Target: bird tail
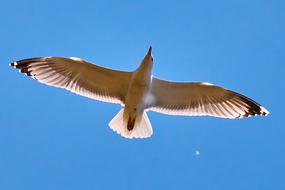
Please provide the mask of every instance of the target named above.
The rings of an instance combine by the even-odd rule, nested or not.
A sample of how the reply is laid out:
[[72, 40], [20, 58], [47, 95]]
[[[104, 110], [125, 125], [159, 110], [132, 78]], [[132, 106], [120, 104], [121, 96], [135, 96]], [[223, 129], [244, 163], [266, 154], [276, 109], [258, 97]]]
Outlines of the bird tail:
[[151, 124], [146, 113], [144, 112], [141, 118], [131, 119], [131, 121], [134, 121], [134, 126], [130, 131], [130, 127], [127, 126], [131, 124], [130, 123], [129, 115], [124, 114], [124, 109], [121, 109], [119, 113], [110, 121], [109, 126], [110, 128], [122, 136], [126, 138], [131, 138], [129, 139], [136, 138], [145, 138], [150, 137], [153, 133]]

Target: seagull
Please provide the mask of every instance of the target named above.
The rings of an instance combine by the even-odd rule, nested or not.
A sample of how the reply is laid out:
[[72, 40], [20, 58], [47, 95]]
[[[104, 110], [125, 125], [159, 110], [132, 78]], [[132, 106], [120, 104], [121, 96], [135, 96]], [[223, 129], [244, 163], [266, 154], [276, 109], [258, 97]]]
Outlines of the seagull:
[[122, 136], [128, 138], [145, 138], [150, 137], [153, 133], [151, 124], [146, 113], [148, 110], [170, 115], [201, 116], [210, 116], [233, 119], [254, 116], [258, 115], [265, 116], [269, 113], [265, 108], [253, 100], [245, 96], [222, 87], [217, 86], [206, 82], [173, 82], [160, 79], [152, 76], [152, 70], [154, 61], [152, 55], [152, 47], [150, 47], [147, 53], [136, 70], [129, 72], [110, 69], [95, 65], [76, 57], [64, 58], [66, 57], [44, 57], [25, 59], [12, 63], [9, 65], [30, 77], [44, 84], [66, 89], [76, 94], [100, 101], [111, 103], [121, 104], [122, 108], [109, 123], [109, 127]]

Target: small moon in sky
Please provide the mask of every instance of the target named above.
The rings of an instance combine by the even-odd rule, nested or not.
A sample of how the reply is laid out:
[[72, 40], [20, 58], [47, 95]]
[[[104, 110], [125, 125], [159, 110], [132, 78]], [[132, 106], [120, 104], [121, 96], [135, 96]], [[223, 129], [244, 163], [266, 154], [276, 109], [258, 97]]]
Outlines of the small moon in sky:
[[195, 153], [197, 156], [201, 154], [200, 153], [197, 149], [195, 152]]

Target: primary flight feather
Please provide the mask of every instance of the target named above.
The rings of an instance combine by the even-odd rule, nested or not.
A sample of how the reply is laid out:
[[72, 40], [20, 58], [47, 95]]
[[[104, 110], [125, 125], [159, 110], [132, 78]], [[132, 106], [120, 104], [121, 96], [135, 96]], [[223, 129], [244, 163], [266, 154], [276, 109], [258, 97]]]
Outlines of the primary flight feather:
[[245, 96], [218, 86], [202, 82], [172, 82], [159, 79], [151, 75], [153, 63], [152, 52], [151, 46], [148, 52], [137, 69], [132, 72], [119, 71], [105, 68], [92, 64], [78, 58], [50, 57], [35, 58], [20, 60], [9, 65], [16, 68], [21, 72], [44, 84], [66, 89], [77, 94], [90, 98], [106, 102], [122, 104], [123, 108], [120, 111], [111, 121], [108, 125], [116, 132], [127, 138], [143, 138], [150, 137], [153, 133], [150, 121], [147, 116], [146, 111], [150, 110], [166, 114], [173, 115], [202, 116], [212, 116], [224, 118], [239, 118], [260, 115], [264, 116], [269, 113], [266, 109], [256, 102]]

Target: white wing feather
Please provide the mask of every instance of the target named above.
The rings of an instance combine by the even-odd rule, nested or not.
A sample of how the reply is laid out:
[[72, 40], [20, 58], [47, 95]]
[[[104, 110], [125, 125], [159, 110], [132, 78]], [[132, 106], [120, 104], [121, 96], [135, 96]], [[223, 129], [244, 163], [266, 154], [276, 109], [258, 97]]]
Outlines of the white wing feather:
[[153, 77], [152, 80], [149, 101], [147, 107], [150, 110], [166, 114], [175, 115], [202, 116], [206, 115], [211, 116], [226, 118], [235, 118], [248, 117], [252, 115], [267, 115], [269, 112], [259, 104], [249, 98], [242, 95], [226, 89], [221, 87], [216, 86], [209, 83], [196, 82], [188, 83], [171, 82], [163, 80]]
[[66, 89], [77, 94], [90, 98], [106, 102], [124, 104], [126, 92], [127, 92], [129, 81], [132, 73], [122, 71], [118, 71], [105, 68], [89, 63], [81, 59], [77, 58], [51, 57], [44, 57], [42, 58], [35, 58], [22, 60], [15, 62], [10, 65], [16, 68], [21, 72], [37, 80], [42, 83], [53, 86]]

